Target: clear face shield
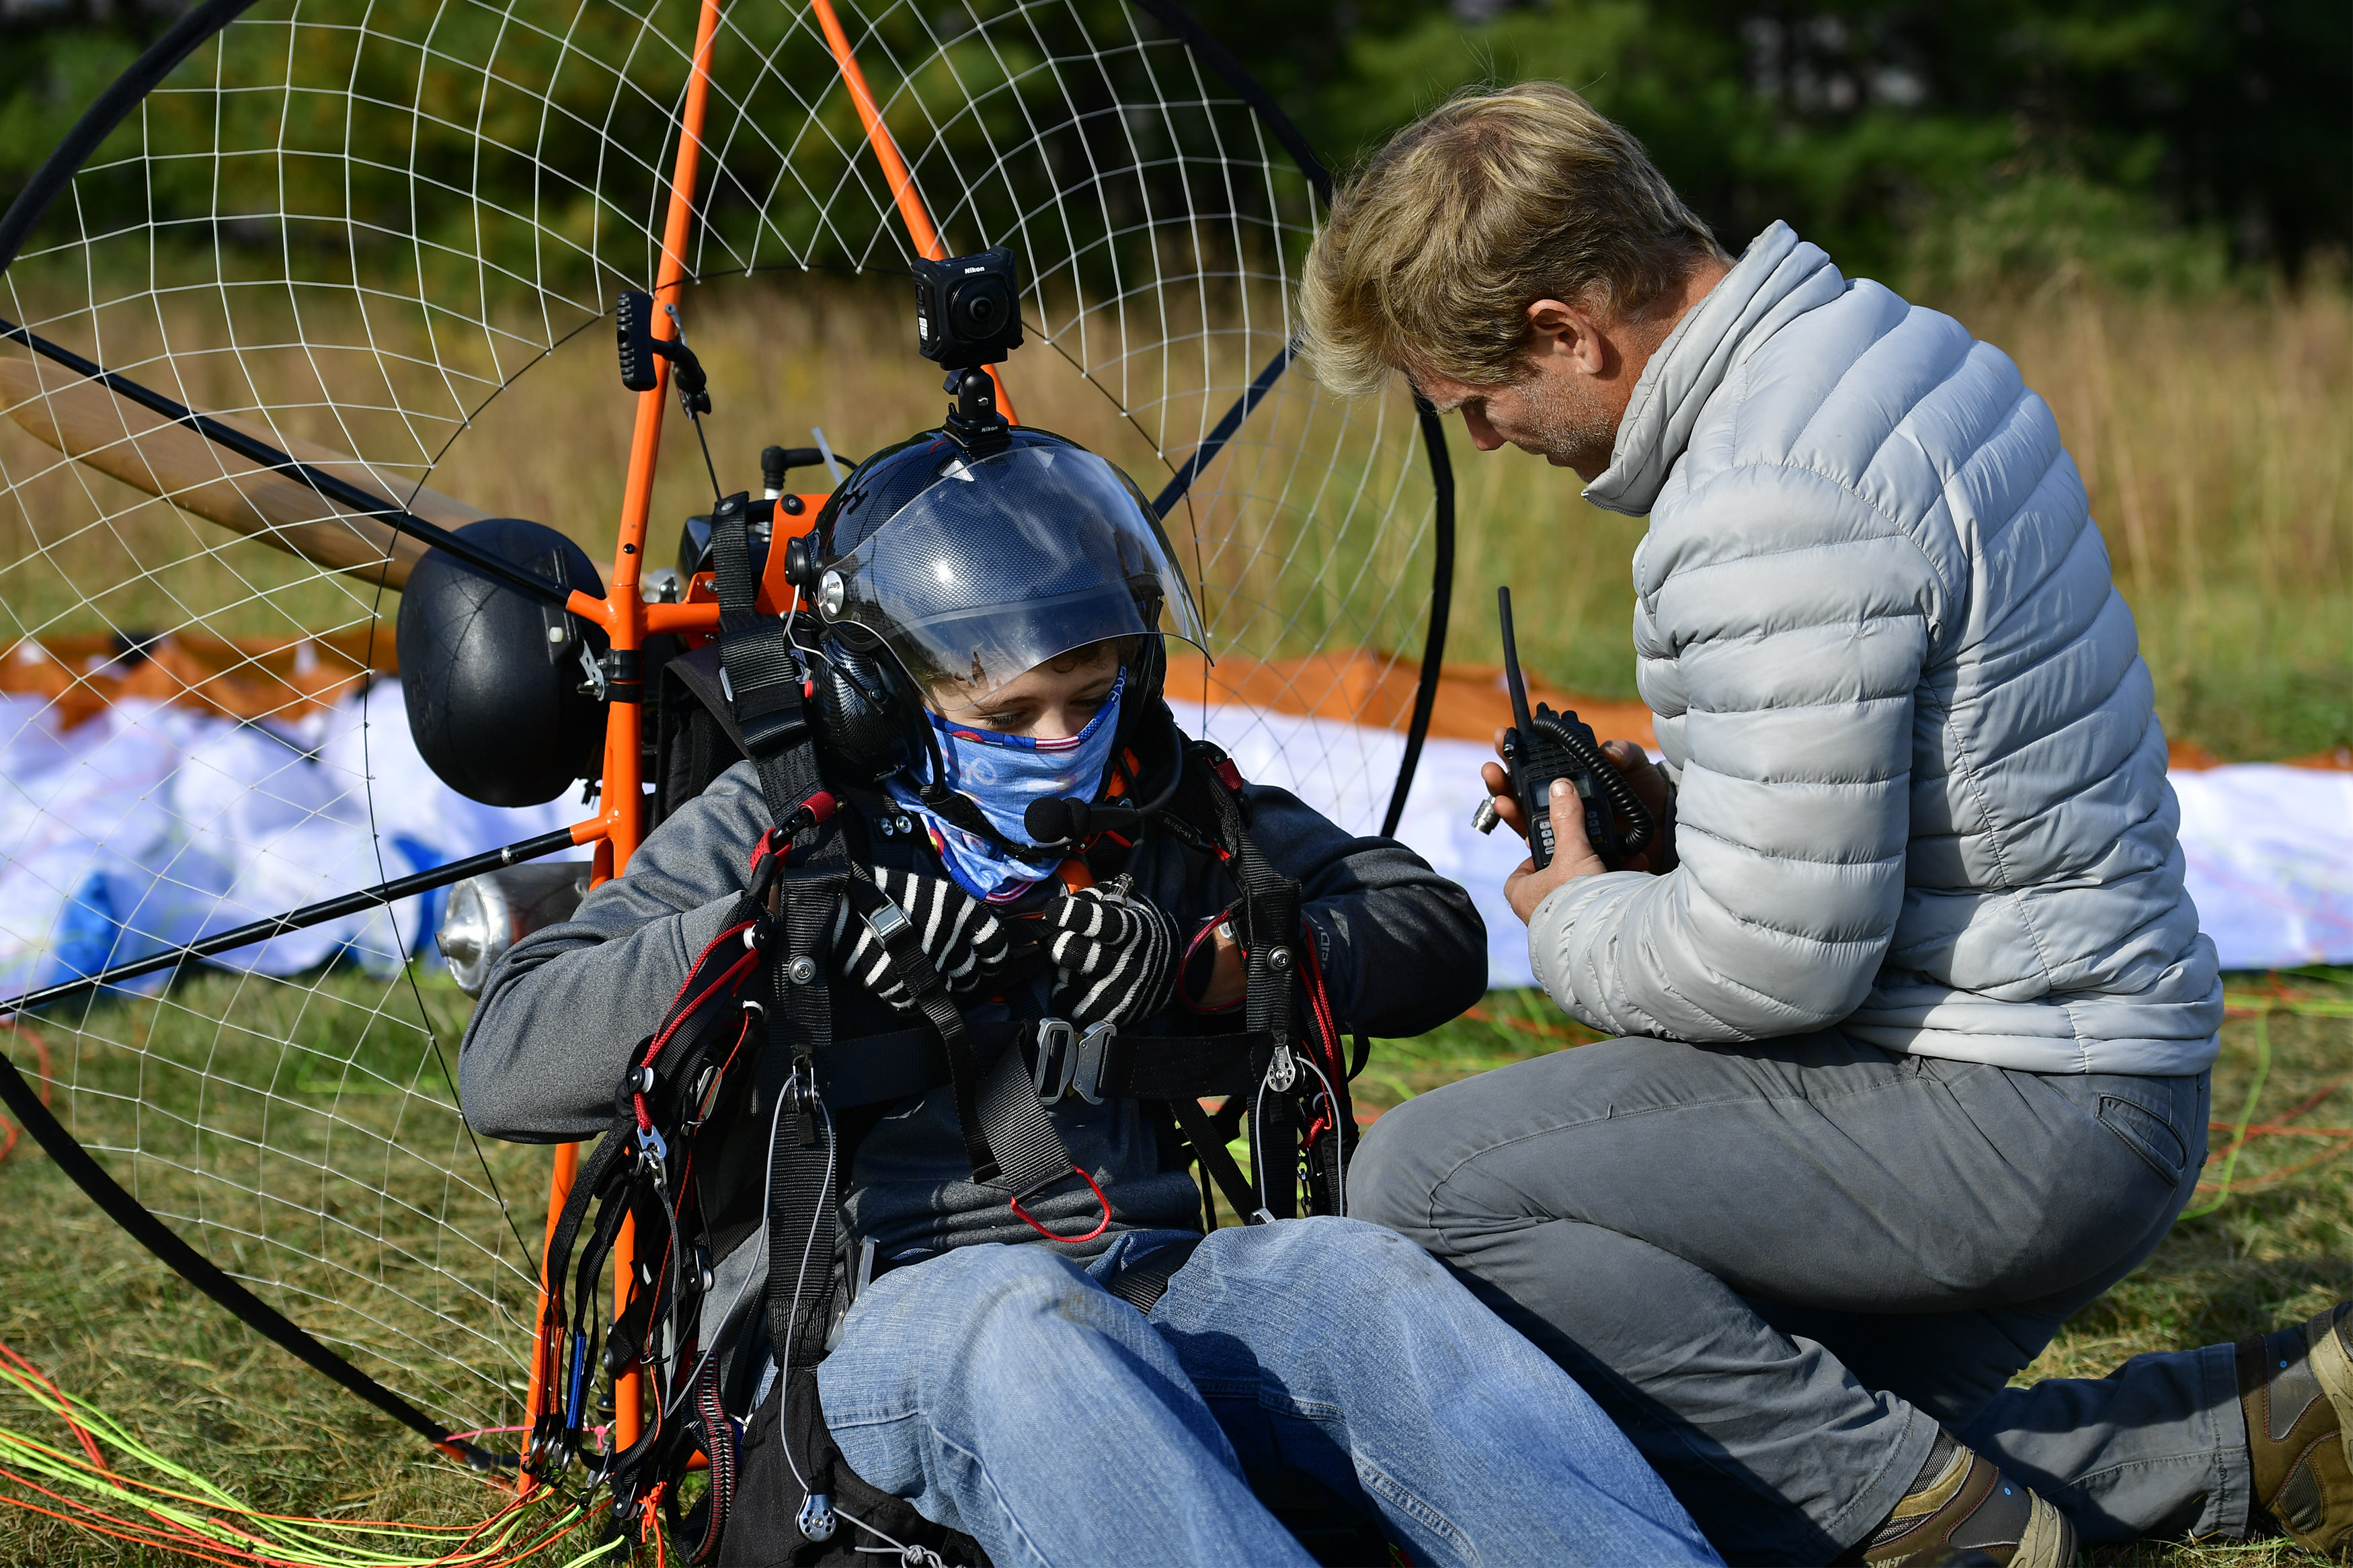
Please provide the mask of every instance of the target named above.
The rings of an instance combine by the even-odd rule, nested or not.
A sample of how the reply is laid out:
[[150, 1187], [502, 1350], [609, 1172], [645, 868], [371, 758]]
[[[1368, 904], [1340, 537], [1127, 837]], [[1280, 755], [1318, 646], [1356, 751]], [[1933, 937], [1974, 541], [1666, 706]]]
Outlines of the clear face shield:
[[935, 705], [953, 714], [1061, 654], [1108, 639], [1155, 635], [1180, 637], [1208, 653], [1198, 613], [1167, 539], [1132, 481], [1103, 458], [1071, 447], [1016, 447], [967, 467], [959, 461], [850, 552], [826, 563], [817, 595], [818, 612], [829, 623], [857, 625], [879, 637]]

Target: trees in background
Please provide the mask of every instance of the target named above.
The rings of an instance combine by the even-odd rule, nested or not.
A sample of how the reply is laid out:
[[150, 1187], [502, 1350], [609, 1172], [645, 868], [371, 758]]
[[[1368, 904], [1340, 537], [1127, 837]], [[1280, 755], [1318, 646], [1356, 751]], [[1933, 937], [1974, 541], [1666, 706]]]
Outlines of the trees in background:
[[[2277, 270], [2291, 277], [2353, 248], [2353, 6], [2338, 0], [1196, 0], [1195, 10], [1261, 76], [1334, 164], [1345, 166], [1415, 113], [1466, 84], [1540, 76], [1569, 83], [1640, 134], [1671, 176], [1734, 248], [1776, 216], [1826, 244], [1853, 270], [1899, 276], [1928, 290], [1978, 288], [2071, 269], [2122, 286], [2201, 287]], [[97, 91], [169, 20], [173, 9], [130, 0], [0, 0], [0, 194], [14, 190]]]
[[1198, 9], [1277, 89], [1330, 157], [1344, 163], [1451, 90], [1476, 82], [1547, 76], [1576, 88], [1641, 136], [1664, 169], [1733, 247], [1781, 216], [1860, 269], [1903, 272], [1931, 286], [1976, 286], [2073, 267], [2121, 284], [2209, 285], [2237, 270], [2297, 272], [2353, 245], [2353, 5], [2334, 0], [1459, 0], [1451, 7], [1406, 0], [1300, 0], [1271, 9], [1250, 0], [1202, 0]]

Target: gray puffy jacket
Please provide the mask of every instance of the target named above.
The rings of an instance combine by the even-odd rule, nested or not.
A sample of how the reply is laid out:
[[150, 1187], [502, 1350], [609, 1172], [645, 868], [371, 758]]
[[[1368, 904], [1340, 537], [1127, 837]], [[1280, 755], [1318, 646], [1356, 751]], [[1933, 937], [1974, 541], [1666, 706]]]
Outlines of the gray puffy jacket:
[[1629, 872], [1578, 879], [1539, 905], [1529, 932], [1535, 974], [1568, 1012], [1613, 1033], [1721, 1043], [1790, 1035], [1832, 1025], [1883, 1048], [2042, 1072], [2193, 1073], [2214, 1058], [2222, 1002], [2216, 954], [2187, 895], [2163, 739], [2132, 621], [2051, 411], [2004, 353], [1873, 282], [1846, 280], [1821, 251], [1777, 223], [1670, 335], [1640, 378], [1608, 468], [1586, 499], [1651, 521], [1634, 562], [1639, 683], [1679, 786], [1679, 869], [1663, 879]]

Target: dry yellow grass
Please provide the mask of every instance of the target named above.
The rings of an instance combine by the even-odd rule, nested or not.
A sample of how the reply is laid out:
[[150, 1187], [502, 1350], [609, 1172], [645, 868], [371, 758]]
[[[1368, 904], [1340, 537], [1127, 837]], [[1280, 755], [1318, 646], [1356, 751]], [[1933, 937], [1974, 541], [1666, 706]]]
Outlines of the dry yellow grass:
[[[2071, 289], [1952, 307], [1978, 335], [2006, 349], [2055, 410], [2138, 621], [2169, 731], [2236, 758], [2298, 754], [2353, 739], [2353, 300], [2318, 288], [2302, 296], [2182, 300], [2112, 299]], [[360, 320], [332, 301], [260, 341], [376, 344], [387, 356], [277, 348], [181, 358], [173, 368], [194, 400], [233, 412], [271, 407], [284, 430], [426, 473], [436, 487], [490, 511], [551, 521], [609, 560], [633, 408], [613, 384], [607, 332], [590, 325], [533, 363], [522, 321], [510, 340], [447, 332], [428, 341], [416, 322]], [[313, 573], [83, 468], [64, 464], [12, 424], [0, 423], [0, 466], [17, 486], [0, 504], [0, 633], [188, 623], [230, 635], [353, 626], [386, 609], [364, 585], [321, 583]], [[720, 405], [708, 427], [723, 485], [750, 485], [762, 445], [802, 445], [818, 424], [840, 451], [860, 455], [935, 421], [945, 402], [932, 371], [910, 352], [901, 289], [816, 277], [712, 285], [691, 301], [688, 318]], [[1603, 695], [1631, 696], [1629, 558], [1642, 524], [1583, 505], [1573, 477], [1516, 452], [1476, 455], [1452, 435], [1460, 489], [1454, 658], [1493, 659], [1493, 586], [1516, 585], [1524, 654], [1558, 684]], [[1033, 345], [1008, 370], [1024, 417], [1095, 446], [1153, 486], [1168, 469], [1151, 439], [1050, 348]], [[1240, 595], [1304, 618], [1290, 643], [1347, 618], [1331, 595], [1350, 572], [1275, 577], [1262, 518], [1229, 512], [1199, 520], [1204, 533], [1238, 542], [1209, 571]], [[666, 559], [676, 519], [708, 506], [709, 484], [686, 421], [668, 419], [653, 510], [655, 560]], [[112, 355], [135, 365], [161, 342], [151, 307], [111, 328]], [[402, 408], [433, 412], [402, 420], [353, 405], [387, 403], [385, 363]], [[1403, 605], [1380, 619], [1390, 641], [1419, 636]], [[465, 427], [457, 416], [505, 377], [517, 377]], [[1366, 580], [1416, 579], [1402, 552]], [[436, 397], [437, 361], [467, 373]], [[209, 323], [191, 304], [174, 344]]]
[[[67, 323], [77, 343], [101, 342], [108, 362], [196, 405], [352, 454], [495, 515], [528, 517], [563, 529], [601, 563], [612, 558], [637, 401], [617, 385], [609, 326], [517, 316], [433, 328], [406, 312], [332, 298], [292, 310], [266, 292], [224, 311], [206, 295], [164, 300], [138, 293]], [[1418, 653], [1428, 595], [1427, 488], [1402, 389], [1385, 405], [1349, 409], [1296, 374], [1284, 381], [1168, 521], [1171, 536], [1195, 570], [1214, 645], [1261, 656], [1313, 651], [1331, 637]], [[217, 636], [288, 636], [387, 624], [396, 604], [366, 581], [332, 578], [58, 456], [12, 421], [0, 421], [0, 647], [22, 635], [197, 629]], [[691, 294], [683, 314], [717, 405], [703, 424], [723, 489], [755, 487], [763, 446], [807, 446], [819, 426], [838, 452], [859, 457], [937, 424], [948, 403], [938, 370], [916, 356], [902, 284], [797, 275], [712, 282]], [[1172, 318], [1105, 310], [1018, 352], [1004, 372], [1023, 422], [1064, 434], [1112, 458], [1155, 493], [1226, 410], [1275, 336], [1211, 332], [1172, 304]], [[681, 517], [711, 510], [712, 488], [691, 424], [673, 408], [664, 422], [648, 546], [652, 564], [672, 560]], [[821, 470], [797, 473], [797, 489], [829, 489]], [[188, 346], [235, 342], [235, 353]]]

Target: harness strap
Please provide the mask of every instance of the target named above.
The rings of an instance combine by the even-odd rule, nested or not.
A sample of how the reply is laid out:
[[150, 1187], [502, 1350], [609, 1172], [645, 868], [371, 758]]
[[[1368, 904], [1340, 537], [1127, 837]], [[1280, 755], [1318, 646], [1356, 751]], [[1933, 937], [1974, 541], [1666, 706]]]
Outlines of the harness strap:
[[986, 1128], [983, 1108], [983, 1080], [964, 1020], [911, 920], [866, 877], [852, 877], [846, 890], [852, 910], [862, 918], [880, 942], [893, 975], [916, 1003], [940, 1043], [955, 1091], [959, 1129], [966, 1156], [977, 1181], [988, 1182], [998, 1169], [999, 1161]]
[[997, 1163], [992, 1172], [976, 1177], [1008, 1193], [1018, 1203], [1078, 1173], [1053, 1121], [1048, 1102], [1039, 1099], [1022, 1053], [1009, 1050], [1000, 1056], [991, 1068], [981, 1093], [980, 1109]]
[[[571, 1257], [590, 1202], [602, 1193], [619, 1161], [625, 1157], [637, 1131], [633, 1116], [623, 1114], [600, 1136], [586, 1163], [579, 1168], [547, 1246], [545, 1258], [555, 1266]], [[552, 1304], [559, 1299], [552, 1292]]]
[[1250, 1121], [1253, 1171], [1261, 1206], [1277, 1218], [1293, 1216], [1297, 1211], [1297, 1184], [1291, 1175], [1297, 1160], [1298, 1101], [1290, 1091], [1294, 1082], [1277, 1078], [1287, 1065], [1282, 1058], [1293, 1046], [1301, 959], [1300, 886], [1271, 867], [1250, 833], [1237, 794], [1229, 784], [1230, 763], [1214, 763], [1197, 747], [1187, 754], [1224, 845], [1230, 846], [1233, 868], [1241, 892], [1247, 958], [1244, 1011], [1247, 1029], [1269, 1041], [1263, 1058], [1254, 1060], [1260, 1081], [1252, 1087]]
[[761, 1061], [756, 1103], [772, 1116], [765, 1219], [770, 1247], [765, 1307], [771, 1343], [791, 1364], [812, 1368], [820, 1357], [832, 1316], [839, 1231], [839, 1171], [833, 1137], [820, 1138], [817, 1062], [832, 1042], [832, 1012], [828, 978], [836, 910], [857, 877], [840, 825], [814, 819], [803, 811], [823, 791], [805, 710], [799, 665], [784, 618], [756, 616], [756, 584], [749, 567], [748, 517], [740, 502], [714, 515], [712, 538], [722, 612], [720, 645], [723, 689], [758, 775], [770, 820], [790, 833], [790, 843], [776, 845], [779, 856], [802, 855], [776, 873], [776, 931], [770, 949], [769, 1038]]
[[1188, 1262], [1200, 1239], [1197, 1238], [1187, 1242], [1173, 1244], [1155, 1252], [1142, 1265], [1117, 1270], [1107, 1288], [1112, 1294], [1147, 1314], [1165, 1294], [1174, 1275]]
[[1264, 1034], [1248, 1031], [1202, 1036], [1137, 1036], [1100, 1025], [1082, 1035], [1047, 1024], [1023, 1025], [1019, 1039], [1029, 1065], [1031, 1083], [1041, 1099], [1059, 1100], [1072, 1093], [1093, 1104], [1108, 1100], [1157, 1100], [1246, 1094], [1256, 1086], [1251, 1062], [1271, 1046]]
[[1250, 1182], [1232, 1157], [1209, 1114], [1194, 1099], [1179, 1098], [1168, 1101], [1177, 1122], [1200, 1163], [1238, 1214], [1248, 1220], [1257, 1212], [1258, 1205]]
[[826, 833], [807, 864], [780, 874], [780, 940], [776, 941], [770, 1048], [764, 1058], [759, 1104], [774, 1116], [767, 1217], [770, 1267], [766, 1301], [772, 1344], [795, 1360], [814, 1365], [830, 1313], [831, 1280], [837, 1238], [839, 1180], [830, 1140], [819, 1138], [816, 1061], [831, 1045], [831, 1005], [827, 977], [834, 908], [855, 876], [841, 834]]

